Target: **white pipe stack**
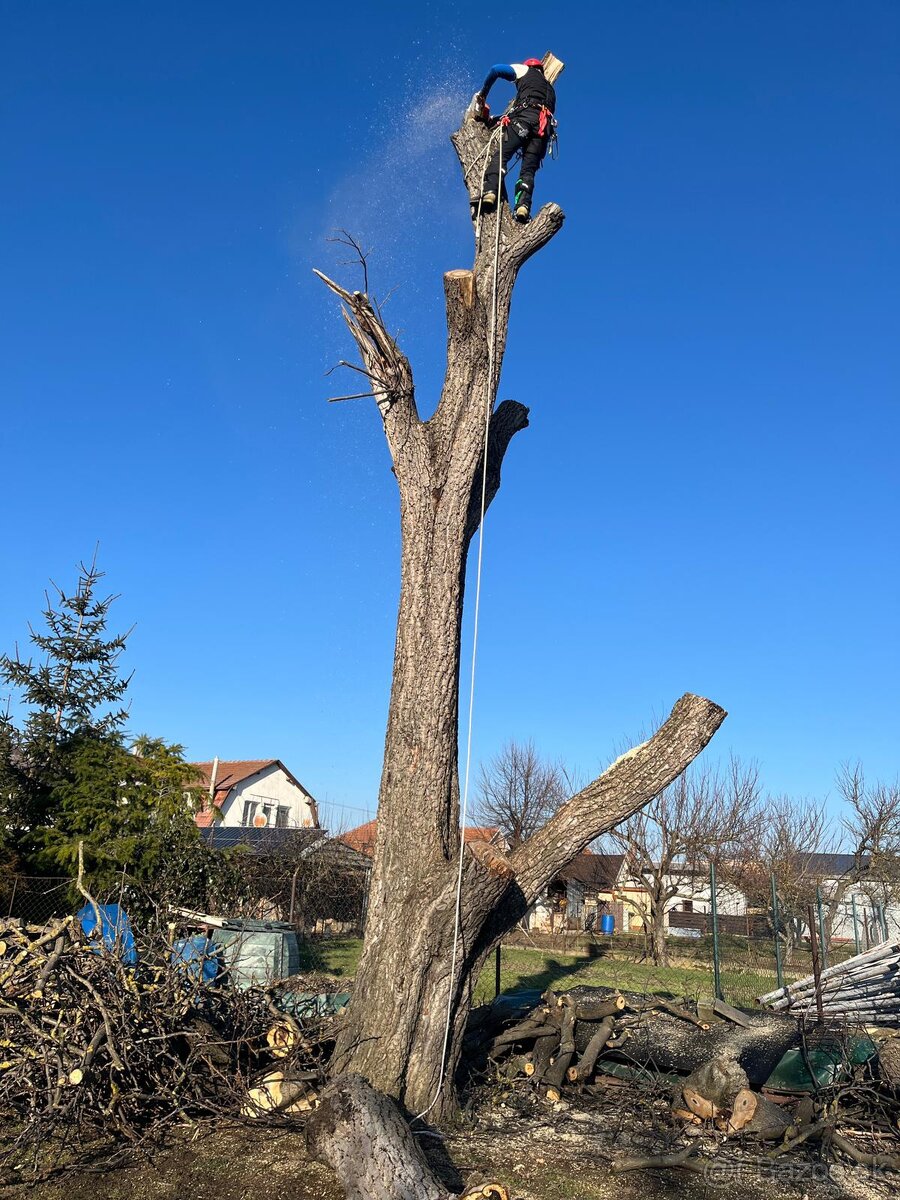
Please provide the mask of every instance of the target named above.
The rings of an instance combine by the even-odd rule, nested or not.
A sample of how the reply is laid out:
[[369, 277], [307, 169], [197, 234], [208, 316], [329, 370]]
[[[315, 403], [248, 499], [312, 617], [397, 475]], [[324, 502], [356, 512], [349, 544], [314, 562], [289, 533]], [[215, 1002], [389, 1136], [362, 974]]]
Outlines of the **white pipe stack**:
[[[849, 1023], [900, 1026], [900, 940], [889, 940], [820, 973], [821, 1008], [823, 1015], [834, 1018], [845, 1016]], [[760, 1004], [775, 1010], [789, 1010], [796, 1015], [818, 1015], [814, 976], [809, 976], [758, 998]]]

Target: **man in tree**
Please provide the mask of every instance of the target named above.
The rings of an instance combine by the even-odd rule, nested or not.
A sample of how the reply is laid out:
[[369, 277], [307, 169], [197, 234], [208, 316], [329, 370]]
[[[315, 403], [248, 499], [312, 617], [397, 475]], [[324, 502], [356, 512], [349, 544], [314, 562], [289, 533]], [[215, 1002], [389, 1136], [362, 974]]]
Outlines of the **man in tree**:
[[553, 135], [556, 98], [554, 87], [545, 77], [541, 59], [529, 58], [524, 63], [496, 64], [490, 70], [481, 89], [474, 98], [475, 116], [485, 120], [489, 114], [486, 99], [493, 84], [499, 77], [516, 84], [516, 96], [508, 113], [502, 120], [501, 143], [495, 149], [485, 175], [481, 202], [482, 208], [491, 209], [496, 205], [500, 189], [501, 172], [504, 176], [513, 155], [521, 151], [520, 176], [515, 187], [513, 210], [517, 220], [524, 222], [529, 219], [532, 205], [535, 174], [540, 167]]

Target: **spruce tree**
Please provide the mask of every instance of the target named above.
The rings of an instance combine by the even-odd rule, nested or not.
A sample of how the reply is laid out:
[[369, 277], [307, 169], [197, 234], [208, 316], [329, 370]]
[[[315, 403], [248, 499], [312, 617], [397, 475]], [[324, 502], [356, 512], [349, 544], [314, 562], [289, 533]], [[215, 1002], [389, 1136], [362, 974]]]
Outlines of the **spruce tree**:
[[5, 713], [0, 731], [0, 806], [3, 810], [5, 841], [30, 860], [40, 846], [39, 828], [53, 822], [71, 750], [88, 740], [120, 745], [127, 709], [122, 702], [131, 678], [121, 676], [118, 662], [130, 632], [109, 636], [107, 626], [110, 608], [116, 597], [97, 594], [104, 573], [97, 568], [96, 554], [89, 566], [81, 562], [76, 588], [70, 593], [52, 583], [54, 594], [46, 593], [43, 630], [29, 626], [30, 641], [37, 653], [25, 659], [16, 646], [13, 655], [0, 654], [0, 682], [10, 688], [26, 715], [19, 723]]

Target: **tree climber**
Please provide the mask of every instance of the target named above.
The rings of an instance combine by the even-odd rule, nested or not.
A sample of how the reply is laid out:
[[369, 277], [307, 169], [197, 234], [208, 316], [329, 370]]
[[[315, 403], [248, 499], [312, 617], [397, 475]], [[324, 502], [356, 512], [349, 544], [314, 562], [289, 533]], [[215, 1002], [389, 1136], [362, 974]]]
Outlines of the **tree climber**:
[[[523, 63], [496, 64], [492, 67], [482, 87], [473, 99], [473, 112], [477, 119], [487, 120], [490, 114], [485, 100], [497, 77], [516, 83], [516, 95], [508, 114], [502, 118], [502, 159], [504, 176], [511, 157], [521, 150], [520, 176], [515, 187], [513, 209], [516, 219], [523, 222], [529, 219], [533, 197], [534, 179], [554, 135], [556, 97], [554, 87], [545, 77], [542, 60], [530, 58]], [[483, 208], [491, 209], [496, 205], [500, 189], [500, 161], [501, 147], [497, 147], [485, 174], [481, 204]]]

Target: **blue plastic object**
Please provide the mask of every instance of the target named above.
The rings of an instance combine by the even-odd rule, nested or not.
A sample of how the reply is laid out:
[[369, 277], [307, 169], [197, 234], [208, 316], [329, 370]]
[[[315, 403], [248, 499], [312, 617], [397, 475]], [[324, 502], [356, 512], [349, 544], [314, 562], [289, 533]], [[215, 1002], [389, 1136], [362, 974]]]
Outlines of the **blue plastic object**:
[[87, 903], [77, 912], [76, 917], [86, 937], [95, 943], [92, 948], [99, 954], [103, 947], [117, 955], [127, 965], [135, 965], [138, 959], [134, 938], [129, 919], [124, 910], [117, 904], [96, 905], [100, 915], [100, 931], [98, 940], [97, 933], [97, 916], [94, 905]]
[[221, 969], [220, 952], [215, 943], [204, 935], [200, 934], [181, 939], [174, 943], [171, 954], [172, 965], [180, 966], [191, 981], [203, 985], [212, 984], [216, 981]]
[[615, 929], [615, 916], [611, 913], [601, 913], [600, 930], [602, 934], [613, 934]]

